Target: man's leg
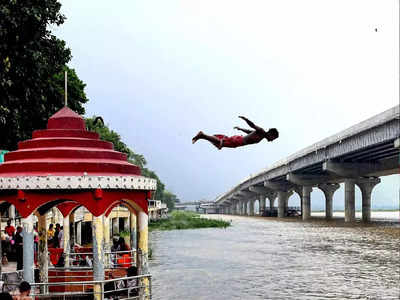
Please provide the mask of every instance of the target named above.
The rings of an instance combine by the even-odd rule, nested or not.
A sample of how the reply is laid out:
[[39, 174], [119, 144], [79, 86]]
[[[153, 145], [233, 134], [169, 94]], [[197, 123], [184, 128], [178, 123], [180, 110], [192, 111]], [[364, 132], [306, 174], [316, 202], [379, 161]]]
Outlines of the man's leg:
[[193, 136], [192, 142], [193, 144], [198, 141], [197, 140], [201, 139], [206, 140], [213, 144], [213, 145], [219, 149], [223, 148], [222, 147], [222, 140], [218, 139], [217, 137], [204, 134], [202, 131], [198, 131], [200, 132], [194, 137]]

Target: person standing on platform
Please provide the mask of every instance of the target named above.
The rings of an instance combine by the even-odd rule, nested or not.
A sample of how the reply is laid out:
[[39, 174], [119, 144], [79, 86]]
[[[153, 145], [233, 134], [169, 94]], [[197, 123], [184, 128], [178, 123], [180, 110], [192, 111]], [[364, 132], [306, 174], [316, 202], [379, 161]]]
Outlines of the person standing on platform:
[[11, 225], [11, 220], [9, 220], [7, 221], [7, 225], [5, 228], [4, 233], [5, 231], [4, 243], [2, 244], [3, 248], [3, 257], [7, 258], [6, 257], [12, 252], [12, 246], [14, 242], [15, 227]]
[[8, 220], [7, 222], [7, 226], [5, 227], [5, 231], [11, 239], [14, 235], [15, 231], [15, 227], [11, 225], [11, 220]]
[[55, 225], [51, 224], [50, 223], [49, 228], [47, 232], [47, 236], [49, 248], [52, 247], [53, 240], [55, 232], [54, 230], [54, 226]]
[[59, 237], [58, 237], [60, 230], [60, 225], [61, 224], [57, 223], [55, 229], [53, 240], [53, 244], [54, 248], [58, 248], [60, 247], [59, 242]]
[[15, 235], [16, 256], [17, 262], [17, 270], [22, 270], [23, 268], [23, 244], [22, 227], [18, 226], [17, 229], [17, 231]]

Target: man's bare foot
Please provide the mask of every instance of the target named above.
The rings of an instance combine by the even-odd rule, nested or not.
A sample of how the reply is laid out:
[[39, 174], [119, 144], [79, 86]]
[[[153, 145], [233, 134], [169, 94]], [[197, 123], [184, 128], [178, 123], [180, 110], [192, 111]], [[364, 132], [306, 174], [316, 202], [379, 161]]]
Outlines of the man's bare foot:
[[197, 142], [198, 139], [201, 138], [201, 137], [204, 133], [201, 131], [199, 131], [197, 135], [192, 138], [192, 143], [193, 145], [196, 141]]

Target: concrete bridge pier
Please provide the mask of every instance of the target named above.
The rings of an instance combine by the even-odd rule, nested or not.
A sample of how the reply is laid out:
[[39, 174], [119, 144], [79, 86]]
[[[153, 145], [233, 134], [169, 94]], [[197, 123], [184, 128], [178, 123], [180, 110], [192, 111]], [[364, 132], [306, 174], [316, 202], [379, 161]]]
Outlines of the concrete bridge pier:
[[326, 219], [331, 219], [333, 216], [333, 194], [334, 194], [336, 190], [340, 188], [340, 185], [336, 183], [337, 184], [333, 184], [325, 183], [324, 184], [320, 184], [319, 183], [318, 188], [322, 190], [325, 196], [325, 203], [326, 201], [325, 207], [325, 211]]
[[241, 214], [240, 207], [240, 202], [239, 200], [235, 200], [235, 213], [236, 215], [240, 215]]
[[255, 215], [255, 211], [254, 206], [256, 200], [254, 199], [250, 200], [249, 201], [249, 214], [250, 216], [254, 216]]
[[287, 209], [287, 203], [288, 199], [291, 194], [291, 192], [287, 191], [278, 191], [278, 217], [281, 218], [285, 217], [285, 213]]
[[243, 215], [247, 215], [246, 216], [248, 215], [248, 202], [247, 200], [243, 200]]
[[312, 187], [310, 186], [303, 186], [302, 189], [302, 210], [303, 208], [302, 215], [302, 219], [304, 220], [308, 220], [311, 216], [311, 197]]
[[265, 210], [266, 210], [266, 196], [262, 194], [260, 195], [259, 196], [259, 215], [261, 216], [263, 215]]
[[274, 204], [277, 197], [277, 192], [273, 192], [275, 193], [271, 193], [267, 195], [268, 201], [269, 199], [269, 203], [270, 211], [274, 206]]
[[376, 178], [372, 177], [374, 178], [364, 178], [357, 181], [357, 185], [358, 185], [361, 191], [362, 195], [362, 221], [365, 222], [369, 222], [371, 219], [371, 194], [373, 189], [377, 184], [381, 182], [380, 178]]
[[346, 179], [345, 182], [345, 222], [354, 222], [355, 220], [355, 179]]

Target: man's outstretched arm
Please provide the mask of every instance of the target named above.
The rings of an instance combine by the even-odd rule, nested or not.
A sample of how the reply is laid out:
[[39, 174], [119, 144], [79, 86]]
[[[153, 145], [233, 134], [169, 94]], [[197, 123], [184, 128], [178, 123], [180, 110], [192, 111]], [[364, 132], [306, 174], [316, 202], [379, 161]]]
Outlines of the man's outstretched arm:
[[244, 132], [247, 134], [249, 134], [253, 132], [252, 130], [246, 129], [241, 128], [236, 126], [236, 127], [233, 128]]
[[263, 128], [260, 127], [256, 125], [251, 121], [245, 117], [243, 116], [239, 116], [239, 118], [243, 119], [250, 127], [258, 131], [264, 131]]

